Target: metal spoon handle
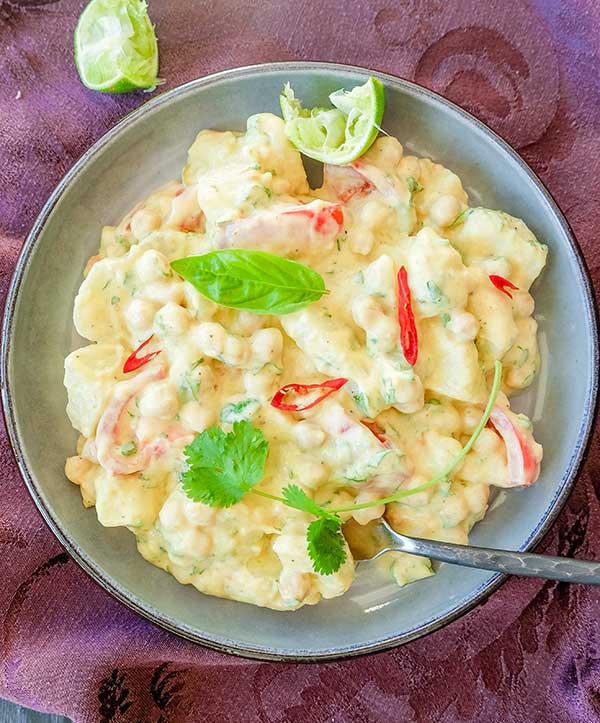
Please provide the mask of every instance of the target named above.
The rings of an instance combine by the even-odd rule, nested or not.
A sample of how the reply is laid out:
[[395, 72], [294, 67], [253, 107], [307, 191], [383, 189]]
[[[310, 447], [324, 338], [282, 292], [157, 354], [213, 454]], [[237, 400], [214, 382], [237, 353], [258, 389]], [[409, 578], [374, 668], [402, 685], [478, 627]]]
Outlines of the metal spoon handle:
[[408, 537], [404, 535], [393, 535], [395, 544], [386, 549], [405, 552], [428, 557], [441, 562], [517, 575], [543, 578], [568, 582], [600, 585], [600, 562], [580, 560], [570, 558], [509, 551], [461, 545]]

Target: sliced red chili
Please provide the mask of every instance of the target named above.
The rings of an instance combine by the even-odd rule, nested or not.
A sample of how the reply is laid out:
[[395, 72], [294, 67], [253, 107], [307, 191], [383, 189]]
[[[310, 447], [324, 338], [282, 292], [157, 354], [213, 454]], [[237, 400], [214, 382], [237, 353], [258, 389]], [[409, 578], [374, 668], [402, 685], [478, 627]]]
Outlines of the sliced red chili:
[[364, 426], [384, 445], [389, 446], [389, 442], [384, 435], [384, 431], [375, 421], [365, 419], [361, 419], [360, 423]]
[[518, 291], [519, 287], [515, 285], [509, 280], [501, 276], [492, 274], [489, 278], [492, 284], [500, 291], [512, 299], [513, 297], [509, 290], [509, 289]]
[[342, 207], [338, 204], [331, 204], [316, 212], [312, 209], [297, 209], [283, 212], [283, 215], [296, 215], [305, 216], [314, 221], [314, 227], [317, 232], [321, 231], [326, 222], [331, 218], [341, 227], [344, 221], [344, 216]]
[[130, 356], [128, 357], [123, 366], [123, 373], [128, 373], [137, 370], [155, 358], [162, 350], [151, 352], [141, 357], [138, 357], [138, 353], [152, 341], [153, 335], [150, 336], [150, 337], [140, 344], [138, 348], [134, 350]]
[[340, 227], [343, 225], [344, 219], [343, 208], [339, 205], [333, 205], [322, 208], [315, 217], [315, 230], [320, 231], [321, 229], [330, 218], [334, 220]]
[[[349, 380], [346, 378], [338, 378], [315, 384], [300, 384], [292, 383], [284, 386], [278, 390], [271, 401], [271, 405], [278, 409], [286, 411], [302, 411], [307, 410], [315, 406], [346, 384]], [[326, 390], [315, 399], [307, 404], [303, 405], [295, 403], [287, 403], [284, 401], [287, 394], [294, 392], [298, 397], [303, 397], [311, 395], [313, 391], [321, 389]]]
[[398, 319], [400, 328], [401, 344], [407, 362], [414, 367], [418, 357], [418, 337], [415, 319], [411, 304], [411, 297], [406, 268], [402, 266], [399, 271], [397, 276], [398, 298]]

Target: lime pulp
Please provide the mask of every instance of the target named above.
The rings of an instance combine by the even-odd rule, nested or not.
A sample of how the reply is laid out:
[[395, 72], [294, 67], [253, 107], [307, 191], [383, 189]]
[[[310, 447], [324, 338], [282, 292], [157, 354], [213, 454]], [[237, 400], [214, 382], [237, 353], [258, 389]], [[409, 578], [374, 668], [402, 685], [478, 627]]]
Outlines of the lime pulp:
[[157, 85], [158, 62], [158, 48], [153, 26], [149, 18], [145, 0], [91, 0], [82, 13], [77, 24], [74, 35], [75, 62], [82, 82], [90, 89], [107, 93], [122, 93], [137, 89], [153, 88]]
[[378, 79], [370, 77], [367, 82], [348, 91], [340, 89], [328, 96], [334, 108], [322, 108], [304, 109], [288, 83], [280, 96], [280, 103], [285, 124], [285, 133], [290, 140], [304, 155], [327, 164], [344, 165], [352, 162], [364, 154], [376, 139], [384, 113], [384, 86]]

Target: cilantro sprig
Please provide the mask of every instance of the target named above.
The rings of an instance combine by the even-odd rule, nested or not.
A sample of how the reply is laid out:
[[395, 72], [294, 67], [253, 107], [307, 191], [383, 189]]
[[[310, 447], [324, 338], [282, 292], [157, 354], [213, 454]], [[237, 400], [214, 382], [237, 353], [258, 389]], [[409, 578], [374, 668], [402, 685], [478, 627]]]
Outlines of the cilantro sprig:
[[236, 503], [262, 479], [268, 448], [268, 443], [261, 430], [255, 428], [250, 421], [241, 421], [233, 424], [233, 430], [227, 434], [219, 427], [213, 427], [197, 435], [192, 442], [184, 450], [187, 466], [181, 476], [181, 482], [186, 495], [194, 500], [216, 507], [229, 507]]
[[290, 484], [283, 488], [282, 497], [254, 488], [263, 478], [269, 444], [262, 431], [246, 420], [234, 423], [231, 432], [226, 433], [218, 427], [213, 427], [199, 434], [183, 451], [187, 464], [181, 476], [182, 487], [189, 498], [214, 507], [228, 508], [241, 500], [244, 495], [250, 492], [314, 516], [307, 530], [307, 551], [316, 573], [327, 575], [337, 572], [346, 560], [347, 555], [340, 514], [398, 501], [450, 480], [452, 474], [471, 449], [488, 421], [501, 385], [502, 365], [496, 360], [491, 392], [485, 409], [479, 423], [465, 446], [445, 468], [425, 483], [410, 489], [405, 489], [383, 498], [339, 508], [327, 508], [320, 505], [297, 485]]

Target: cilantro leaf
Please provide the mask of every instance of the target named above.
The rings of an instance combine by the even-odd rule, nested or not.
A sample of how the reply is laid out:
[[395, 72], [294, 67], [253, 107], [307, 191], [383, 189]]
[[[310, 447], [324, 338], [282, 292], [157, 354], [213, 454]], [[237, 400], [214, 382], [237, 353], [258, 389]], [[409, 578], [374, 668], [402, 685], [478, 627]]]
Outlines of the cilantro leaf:
[[308, 553], [313, 565], [313, 569], [320, 574], [327, 575], [337, 572], [346, 559], [345, 540], [341, 532], [342, 521], [339, 517], [329, 516], [325, 518], [321, 517], [310, 524], [307, 531]]
[[248, 420], [234, 423], [232, 431], [227, 434], [219, 427], [213, 427], [197, 435], [190, 445], [183, 450], [188, 465], [181, 475], [181, 482], [186, 495], [195, 501], [199, 501], [214, 507], [228, 507], [238, 502], [263, 476], [268, 447], [268, 443], [261, 430], [256, 428]]
[[290, 507], [300, 510], [318, 517], [327, 517], [337, 519], [336, 515], [332, 515], [319, 505], [299, 487], [293, 484], [289, 484], [281, 491], [286, 504]]

